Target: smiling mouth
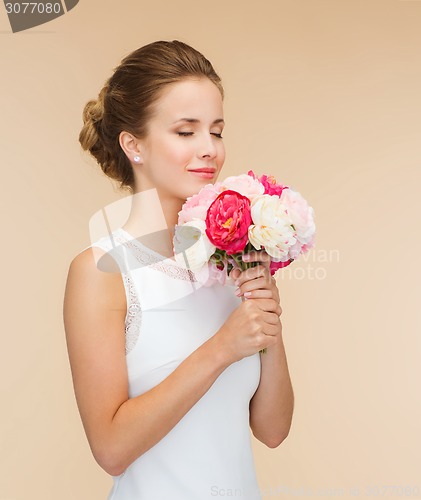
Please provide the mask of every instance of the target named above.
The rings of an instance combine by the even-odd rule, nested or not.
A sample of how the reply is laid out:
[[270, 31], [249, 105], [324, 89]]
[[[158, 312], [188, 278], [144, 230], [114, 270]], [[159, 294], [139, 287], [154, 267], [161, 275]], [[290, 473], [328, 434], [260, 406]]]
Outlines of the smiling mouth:
[[211, 180], [209, 179], [214, 179], [216, 175], [216, 171], [212, 170], [189, 170], [190, 173], [199, 178], [206, 179]]
[[199, 169], [191, 169], [188, 171], [195, 172], [212, 173], [212, 174], [216, 172], [216, 169], [212, 168], [201, 168]]

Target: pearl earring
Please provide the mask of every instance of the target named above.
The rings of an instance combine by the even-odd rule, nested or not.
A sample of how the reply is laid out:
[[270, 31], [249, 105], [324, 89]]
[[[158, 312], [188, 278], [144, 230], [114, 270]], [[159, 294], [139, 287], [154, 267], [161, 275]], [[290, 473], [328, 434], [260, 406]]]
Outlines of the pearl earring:
[[135, 162], [139, 162], [140, 158], [139, 156], [135, 156], [134, 159]]

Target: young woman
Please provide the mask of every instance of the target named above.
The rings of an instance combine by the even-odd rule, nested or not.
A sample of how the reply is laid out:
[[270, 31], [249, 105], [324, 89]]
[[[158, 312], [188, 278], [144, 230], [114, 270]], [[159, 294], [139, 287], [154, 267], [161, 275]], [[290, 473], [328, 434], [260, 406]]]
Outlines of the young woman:
[[[250, 253], [250, 260], [260, 264], [245, 271], [233, 270], [229, 276], [239, 286], [217, 284], [199, 287], [193, 272], [178, 265], [172, 257], [174, 229], [183, 203], [205, 185], [216, 181], [225, 160], [223, 140], [223, 87], [211, 64], [200, 52], [180, 41], [159, 41], [144, 46], [125, 57], [101, 90], [98, 99], [87, 103], [84, 110], [84, 125], [79, 137], [82, 147], [93, 155], [104, 172], [132, 194], [131, 213], [125, 223], [75, 256], [69, 267], [64, 304], [64, 324], [76, 399], [89, 444], [97, 463], [115, 479], [109, 500], [201, 500], [229, 495], [253, 500], [261, 498], [255, 473], [249, 430], [271, 449], [276, 447], [288, 436], [293, 412], [293, 395], [282, 338], [281, 309], [275, 280], [270, 276], [268, 256], [264, 251]], [[151, 231], [151, 221], [155, 210], [161, 211], [166, 223], [165, 231]], [[147, 246], [136, 237], [146, 234], [152, 235]], [[246, 301], [241, 298], [245, 292], [250, 292]]]

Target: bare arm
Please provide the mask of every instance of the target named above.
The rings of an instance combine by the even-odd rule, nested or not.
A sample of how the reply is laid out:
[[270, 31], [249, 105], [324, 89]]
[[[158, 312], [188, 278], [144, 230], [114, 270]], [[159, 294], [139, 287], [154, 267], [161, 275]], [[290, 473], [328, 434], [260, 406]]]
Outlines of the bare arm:
[[129, 399], [127, 369], [125, 359], [125, 330], [126, 299], [121, 274], [100, 271], [96, 267], [92, 249], [89, 248], [74, 258], [70, 266], [67, 280], [63, 312], [67, 344], [76, 398], [82, 421], [93, 455], [100, 466], [111, 475], [119, 475], [136, 459], [162, 439], [209, 389], [217, 378], [231, 362], [218, 345], [218, 336], [214, 335], [188, 357], [162, 382], [142, 395]]
[[294, 404], [294, 396], [288, 368], [286, 355], [282, 338], [282, 325], [280, 329], [278, 342], [274, 345], [269, 347], [266, 353], [261, 355], [262, 370], [259, 386], [250, 403], [250, 424], [254, 436], [271, 448], [278, 447], [287, 436], [291, 426]]

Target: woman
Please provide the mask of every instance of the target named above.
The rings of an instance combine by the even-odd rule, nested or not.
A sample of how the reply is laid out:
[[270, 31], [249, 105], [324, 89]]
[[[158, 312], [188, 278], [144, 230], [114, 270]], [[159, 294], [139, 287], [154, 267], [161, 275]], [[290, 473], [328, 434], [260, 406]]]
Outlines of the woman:
[[[94, 156], [105, 173], [133, 194], [130, 215], [126, 223], [78, 254], [70, 264], [64, 303], [65, 330], [76, 398], [87, 437], [96, 462], [115, 479], [109, 500], [201, 500], [218, 496], [238, 496], [252, 500], [261, 498], [255, 473], [250, 438], [250, 428], [256, 438], [271, 448], [277, 447], [288, 435], [293, 411], [293, 394], [282, 340], [281, 309], [275, 280], [270, 276], [268, 256], [264, 251], [250, 253], [250, 260], [261, 264], [244, 271], [233, 270], [229, 276], [238, 283], [237, 296], [232, 285], [199, 286], [192, 271], [182, 268], [172, 259], [174, 230], [183, 202], [205, 185], [216, 181], [225, 160], [223, 140], [223, 90], [219, 78], [209, 61], [195, 49], [179, 41], [158, 41], [140, 48], [123, 59], [95, 100], [87, 103], [84, 110], [84, 125], [79, 137], [82, 147]], [[164, 231], [151, 231], [151, 218], [154, 210], [160, 210], [167, 224]], [[135, 237], [151, 234], [147, 246]], [[196, 171], [205, 168], [209, 170], [209, 176]]]

